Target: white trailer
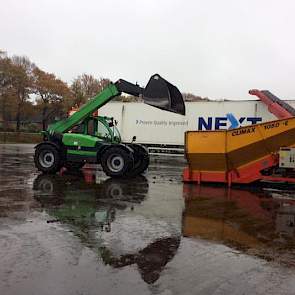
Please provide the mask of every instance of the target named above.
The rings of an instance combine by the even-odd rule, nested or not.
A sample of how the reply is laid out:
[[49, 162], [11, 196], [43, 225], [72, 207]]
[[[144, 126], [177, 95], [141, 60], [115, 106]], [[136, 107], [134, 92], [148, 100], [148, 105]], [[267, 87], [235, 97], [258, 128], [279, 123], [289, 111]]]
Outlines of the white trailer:
[[[186, 102], [186, 115], [184, 116], [156, 109], [143, 103], [129, 103], [113, 102], [107, 104], [99, 110], [99, 115], [105, 115], [114, 117], [118, 122], [118, 129], [120, 130], [123, 141], [128, 142], [132, 141], [132, 137], [136, 136], [137, 142], [151, 146], [161, 146], [165, 145], [170, 146], [184, 146], [184, 132], [190, 130], [206, 130], [227, 129], [231, 127], [236, 127], [249, 125], [261, 122], [271, 121], [277, 119], [268, 111], [266, 106], [261, 101], [251, 101], [216, 101]], [[295, 101], [287, 101], [290, 105], [295, 106]]]

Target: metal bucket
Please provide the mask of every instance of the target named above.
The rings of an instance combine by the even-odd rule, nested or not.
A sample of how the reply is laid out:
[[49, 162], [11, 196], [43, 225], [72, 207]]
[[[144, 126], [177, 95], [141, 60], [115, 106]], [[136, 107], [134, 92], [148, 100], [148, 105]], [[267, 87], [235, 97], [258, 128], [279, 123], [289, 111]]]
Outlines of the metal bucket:
[[163, 110], [173, 112], [178, 114], [185, 115], [185, 106], [184, 101], [182, 95], [176, 86], [173, 85], [167, 81], [158, 74], [154, 74], [150, 79], [142, 94], [143, 99], [145, 103]]

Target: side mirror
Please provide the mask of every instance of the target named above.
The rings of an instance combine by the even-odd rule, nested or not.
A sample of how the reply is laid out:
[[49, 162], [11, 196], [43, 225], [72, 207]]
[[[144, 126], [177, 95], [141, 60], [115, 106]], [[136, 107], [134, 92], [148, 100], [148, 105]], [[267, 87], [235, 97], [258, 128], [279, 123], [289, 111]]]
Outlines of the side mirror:
[[115, 119], [111, 118], [111, 120], [108, 125], [110, 126], [108, 127], [115, 127], [113, 126], [117, 123], [114, 122], [117, 122], [113, 120]]
[[132, 143], [136, 141], [136, 136], [133, 136], [132, 141]]

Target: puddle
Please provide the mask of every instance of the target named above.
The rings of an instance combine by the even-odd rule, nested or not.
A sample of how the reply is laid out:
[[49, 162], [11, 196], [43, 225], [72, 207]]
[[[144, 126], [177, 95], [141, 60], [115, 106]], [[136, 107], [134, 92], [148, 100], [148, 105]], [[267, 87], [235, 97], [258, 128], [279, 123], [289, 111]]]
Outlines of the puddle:
[[294, 268], [295, 264], [294, 239], [295, 213], [295, 195], [292, 190], [264, 189], [249, 190], [182, 184], [181, 174], [185, 161], [179, 157], [154, 157], [147, 174], [130, 180], [108, 179], [97, 166], [89, 166], [80, 173], [74, 174], [63, 173], [55, 175], [38, 174], [33, 165], [33, 145], [0, 145], [0, 263], [0, 290], [5, 294], [95, 294], [99, 291], [109, 294], [232, 294], [240, 293], [249, 294], [271, 294], [292, 294], [295, 287]]

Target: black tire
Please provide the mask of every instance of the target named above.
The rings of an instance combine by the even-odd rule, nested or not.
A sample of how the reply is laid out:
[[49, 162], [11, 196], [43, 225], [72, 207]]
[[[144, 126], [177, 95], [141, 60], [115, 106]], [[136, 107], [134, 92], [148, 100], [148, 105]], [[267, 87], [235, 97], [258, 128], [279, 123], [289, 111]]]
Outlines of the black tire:
[[47, 144], [43, 144], [38, 147], [35, 151], [34, 159], [35, 165], [39, 171], [42, 171], [43, 173], [54, 174], [60, 170], [61, 166], [61, 159], [60, 155], [58, 151], [54, 146]]
[[107, 180], [102, 183], [102, 194], [106, 197], [114, 200], [127, 201], [133, 203], [140, 203], [147, 195], [149, 187], [147, 179], [143, 176], [139, 175], [131, 179], [126, 177], [127, 178], [116, 179], [112, 178], [108, 178]]
[[81, 169], [85, 164], [86, 163], [80, 162], [66, 162], [64, 165], [64, 166], [69, 172], [72, 171], [77, 171]]
[[52, 175], [48, 175], [40, 174], [34, 181], [33, 185], [33, 189], [41, 192], [47, 194], [53, 194], [55, 190], [55, 186], [56, 179], [53, 178], [57, 176]]
[[104, 195], [106, 198], [115, 199], [122, 199], [124, 196], [124, 182], [123, 182], [120, 180], [109, 178], [108, 180], [103, 183], [104, 189]]
[[65, 186], [64, 184], [65, 182], [63, 178], [62, 178], [58, 175], [44, 174], [40, 174], [34, 181], [33, 183], [34, 197], [37, 201], [41, 203], [41, 205], [45, 207], [58, 206], [64, 203], [64, 190]]
[[141, 145], [137, 144], [132, 144], [128, 146], [131, 147], [133, 149], [134, 153], [134, 165], [133, 169], [128, 172], [127, 175], [129, 177], [134, 177], [143, 173], [146, 171], [149, 165], [150, 161], [149, 157], [148, 150]]
[[132, 154], [127, 152], [123, 148], [119, 147], [111, 147], [105, 151], [101, 157], [101, 165], [103, 170], [107, 176], [114, 177], [123, 177], [127, 175], [125, 174], [133, 168], [133, 162], [134, 160]]

